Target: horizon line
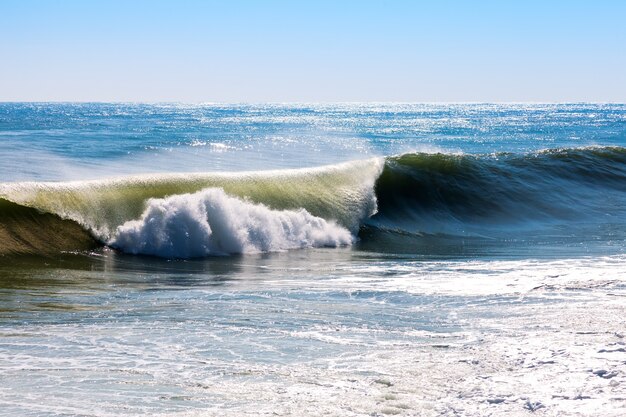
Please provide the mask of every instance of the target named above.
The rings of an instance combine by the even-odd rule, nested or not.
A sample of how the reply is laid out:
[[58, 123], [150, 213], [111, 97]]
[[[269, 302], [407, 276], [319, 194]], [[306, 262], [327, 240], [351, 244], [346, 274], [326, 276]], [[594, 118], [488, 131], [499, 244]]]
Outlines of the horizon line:
[[195, 102], [189, 101], [158, 101], [126, 100], [115, 101], [97, 100], [0, 100], [0, 104], [129, 104], [160, 105], [194, 105], [198, 106], [223, 105], [323, 105], [342, 104], [346, 105], [351, 104], [408, 105], [422, 104], [427, 105], [456, 105], [460, 104], [487, 105], [519, 105], [526, 104], [530, 105], [561, 104], [626, 104], [626, 101], [391, 101], [369, 100], [363, 101], [276, 101], [271, 100], [267, 101], [199, 101]]

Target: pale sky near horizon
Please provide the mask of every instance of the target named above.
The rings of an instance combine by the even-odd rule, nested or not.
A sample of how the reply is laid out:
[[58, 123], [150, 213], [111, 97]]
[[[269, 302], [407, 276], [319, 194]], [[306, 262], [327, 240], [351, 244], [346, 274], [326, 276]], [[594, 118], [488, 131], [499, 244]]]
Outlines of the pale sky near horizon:
[[0, 101], [278, 102], [390, 101], [421, 102], [555, 102], [563, 101], [626, 102], [626, 1], [451, 1], [192, 1], [158, 1], [0, 0]]

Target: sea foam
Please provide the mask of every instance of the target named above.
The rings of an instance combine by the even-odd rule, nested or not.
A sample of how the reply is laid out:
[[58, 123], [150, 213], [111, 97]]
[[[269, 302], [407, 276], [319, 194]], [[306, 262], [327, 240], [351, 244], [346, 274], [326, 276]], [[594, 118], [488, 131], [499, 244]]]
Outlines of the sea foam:
[[292, 210], [273, 210], [262, 204], [257, 204], [226, 194], [222, 188], [208, 188], [195, 193], [176, 195], [171, 197], [150, 199], [140, 219], [128, 221], [117, 228], [109, 245], [128, 253], [152, 255], [171, 258], [187, 258], [217, 255], [278, 251], [311, 247], [333, 247], [352, 244], [354, 238], [347, 229], [333, 222], [311, 215], [306, 209]]

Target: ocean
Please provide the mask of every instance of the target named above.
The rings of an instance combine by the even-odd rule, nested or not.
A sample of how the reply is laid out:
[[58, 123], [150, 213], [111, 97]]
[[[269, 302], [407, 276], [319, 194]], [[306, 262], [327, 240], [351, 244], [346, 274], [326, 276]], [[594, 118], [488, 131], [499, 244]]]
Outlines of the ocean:
[[626, 416], [626, 104], [212, 104], [0, 103], [0, 416], [154, 416], [331, 415], [482, 416], [491, 415]]

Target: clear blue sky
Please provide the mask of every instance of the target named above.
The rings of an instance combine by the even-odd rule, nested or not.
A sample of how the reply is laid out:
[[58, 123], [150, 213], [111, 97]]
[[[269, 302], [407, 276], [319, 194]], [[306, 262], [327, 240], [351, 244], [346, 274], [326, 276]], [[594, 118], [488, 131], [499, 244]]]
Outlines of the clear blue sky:
[[407, 101], [411, 102], [456, 101], [626, 101], [626, 1], [584, 0], [503, 1], [296, 1], [184, 1], [1, 0], [0, 5], [0, 101], [177, 101], [181, 102], [346, 101]]

